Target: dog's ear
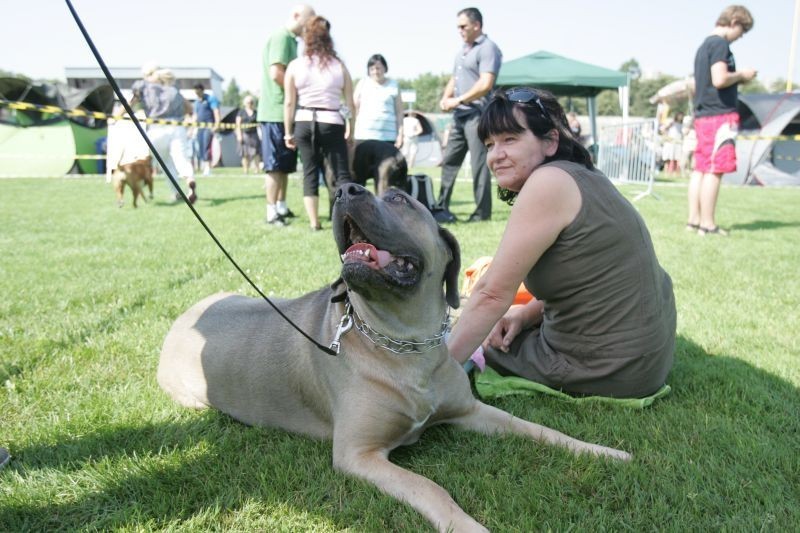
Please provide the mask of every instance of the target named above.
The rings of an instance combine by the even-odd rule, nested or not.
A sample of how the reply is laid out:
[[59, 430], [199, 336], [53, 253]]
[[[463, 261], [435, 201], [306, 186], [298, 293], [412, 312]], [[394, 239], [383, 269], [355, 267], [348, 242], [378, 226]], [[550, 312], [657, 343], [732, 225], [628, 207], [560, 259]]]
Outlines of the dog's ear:
[[458, 282], [461, 261], [460, 256], [460, 248], [457, 240], [454, 235], [444, 228], [439, 227], [439, 231], [440, 235], [450, 249], [451, 255], [451, 259], [447, 265], [444, 273], [445, 291], [446, 300], [450, 307], [454, 309], [459, 307], [460, 301]]

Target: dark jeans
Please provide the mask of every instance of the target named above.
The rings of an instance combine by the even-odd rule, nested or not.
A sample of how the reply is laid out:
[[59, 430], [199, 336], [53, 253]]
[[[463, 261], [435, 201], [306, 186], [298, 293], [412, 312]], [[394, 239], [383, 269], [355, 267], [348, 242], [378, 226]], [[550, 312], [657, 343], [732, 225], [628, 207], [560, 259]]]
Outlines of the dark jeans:
[[456, 179], [467, 152], [471, 153], [471, 164], [473, 175], [473, 190], [476, 207], [474, 213], [485, 219], [490, 219], [492, 210], [492, 192], [491, 175], [486, 163], [486, 148], [479, 138], [477, 132], [480, 114], [476, 113], [465, 117], [453, 117], [453, 124], [443, 158], [440, 193], [437, 207], [448, 209]]
[[[305, 121], [300, 121], [295, 124], [294, 133], [303, 167], [304, 180], [303, 189], [304, 196], [318, 196], [320, 170], [324, 172], [324, 162], [327, 158], [333, 177], [333, 188], [337, 187], [343, 183], [352, 181], [348, 165], [347, 143], [344, 136], [345, 130], [344, 125]], [[312, 130], [313, 123], [316, 127]]]

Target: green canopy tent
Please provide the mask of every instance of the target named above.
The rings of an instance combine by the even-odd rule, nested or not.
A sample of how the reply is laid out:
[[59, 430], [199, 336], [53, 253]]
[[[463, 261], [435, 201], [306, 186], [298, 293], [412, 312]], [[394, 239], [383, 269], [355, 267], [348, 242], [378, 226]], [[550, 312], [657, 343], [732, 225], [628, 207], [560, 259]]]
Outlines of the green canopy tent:
[[628, 75], [623, 72], [609, 69], [574, 60], [545, 51], [540, 51], [502, 64], [496, 84], [501, 87], [518, 86], [522, 85], [545, 89], [558, 96], [587, 97], [592, 132], [593, 144], [597, 143], [596, 120], [596, 103], [595, 98], [602, 90], [624, 88], [627, 95]]

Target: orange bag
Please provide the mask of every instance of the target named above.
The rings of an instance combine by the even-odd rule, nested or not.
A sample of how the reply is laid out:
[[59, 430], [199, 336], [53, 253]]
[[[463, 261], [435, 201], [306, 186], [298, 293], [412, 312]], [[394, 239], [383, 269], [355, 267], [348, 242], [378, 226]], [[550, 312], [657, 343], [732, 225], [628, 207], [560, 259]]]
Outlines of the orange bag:
[[[493, 257], [489, 256], [482, 256], [466, 269], [462, 286], [462, 296], [465, 298], [469, 297], [479, 278], [484, 274], [491, 264]], [[525, 287], [524, 284], [520, 284], [514, 299], [513, 304], [525, 304], [535, 298]]]

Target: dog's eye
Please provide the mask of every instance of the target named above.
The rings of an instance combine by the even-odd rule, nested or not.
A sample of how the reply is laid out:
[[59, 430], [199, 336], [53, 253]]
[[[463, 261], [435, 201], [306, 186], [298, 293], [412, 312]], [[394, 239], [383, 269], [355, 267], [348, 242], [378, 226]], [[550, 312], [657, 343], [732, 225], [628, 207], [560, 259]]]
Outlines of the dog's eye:
[[393, 203], [402, 203], [409, 204], [408, 199], [404, 196], [400, 194], [395, 194], [395, 195], [390, 196], [389, 201]]

